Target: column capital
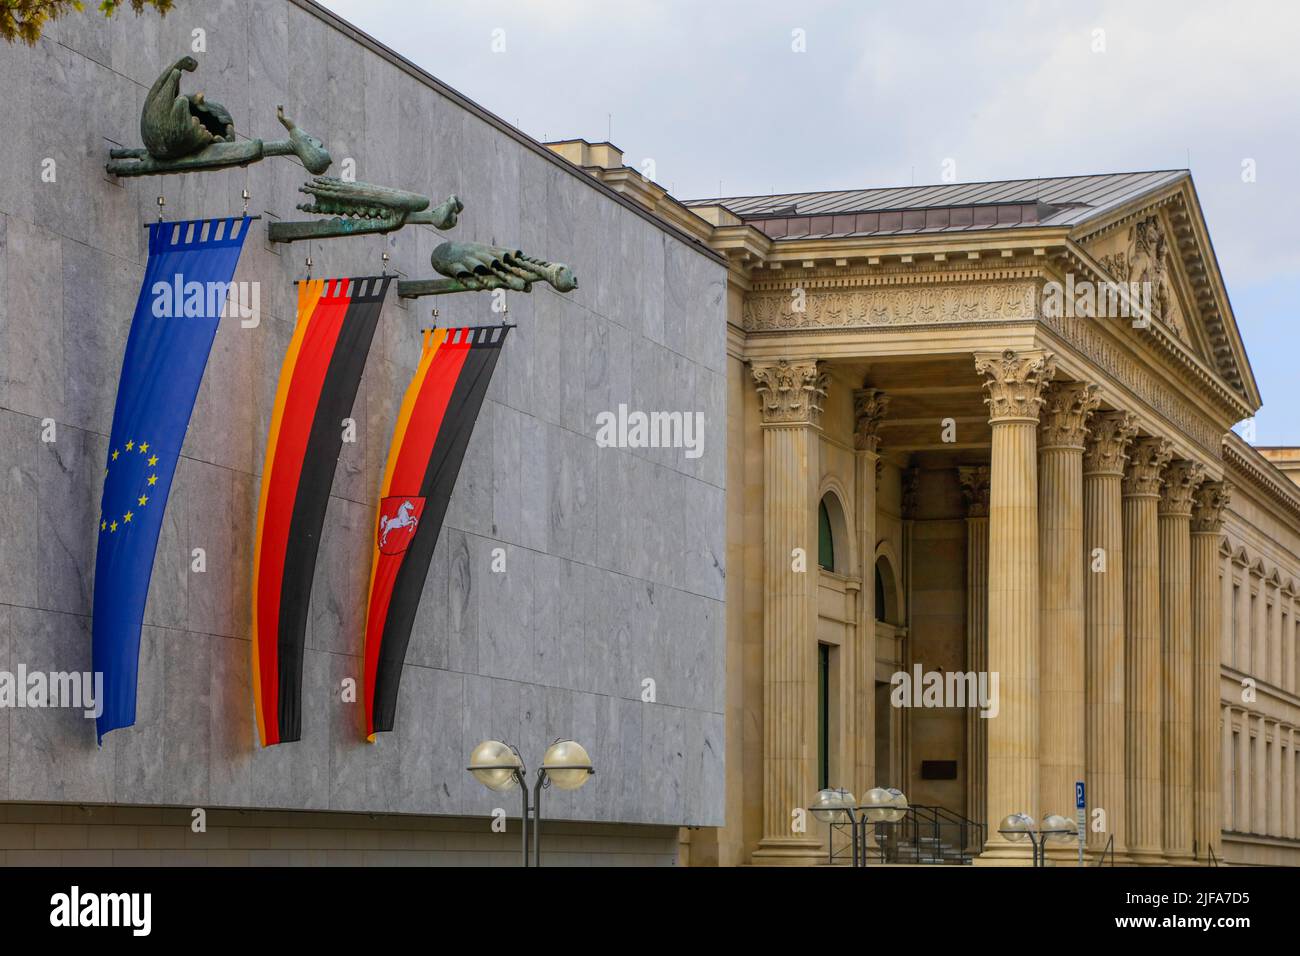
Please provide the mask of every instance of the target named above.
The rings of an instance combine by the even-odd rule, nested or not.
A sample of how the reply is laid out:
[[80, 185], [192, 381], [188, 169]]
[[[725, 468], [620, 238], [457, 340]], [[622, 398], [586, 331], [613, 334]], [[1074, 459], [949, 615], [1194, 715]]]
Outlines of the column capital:
[[855, 421], [854, 440], [856, 450], [878, 454], [880, 445], [879, 425], [887, 410], [890, 399], [882, 390], [871, 388], [863, 388], [853, 391]]
[[1059, 447], [1083, 449], [1088, 432], [1087, 421], [1100, 402], [1096, 384], [1074, 381], [1053, 382], [1046, 386], [1040, 424], [1039, 449]]
[[1093, 415], [1088, 426], [1089, 437], [1085, 449], [1083, 469], [1085, 474], [1105, 474], [1122, 477], [1128, 457], [1127, 450], [1137, 431], [1137, 417], [1131, 412], [1119, 410], [1113, 411], [1107, 410]]
[[1222, 531], [1223, 521], [1223, 514], [1231, 498], [1233, 487], [1229, 481], [1205, 481], [1197, 489], [1194, 496], [1191, 529], [1192, 533], [1218, 534]]
[[974, 353], [976, 373], [985, 377], [984, 386], [988, 393], [985, 400], [990, 410], [990, 422], [1038, 422], [1040, 409], [1044, 402], [1043, 390], [1056, 371], [1055, 356], [1040, 350], [1019, 351], [1006, 349], [997, 353]]
[[1123, 494], [1128, 497], [1138, 496], [1159, 497], [1162, 478], [1161, 474], [1172, 457], [1172, 446], [1168, 439], [1157, 437], [1143, 437], [1135, 440], [1131, 446], [1128, 455], [1128, 465], [1123, 481]]
[[815, 360], [793, 361], [782, 359], [775, 362], [754, 363], [751, 369], [756, 388], [759, 394], [764, 425], [787, 424], [820, 425], [823, 401], [827, 395], [829, 375], [824, 369], [822, 362]]
[[987, 466], [963, 466], [958, 468], [958, 475], [967, 509], [967, 517], [988, 517], [991, 481], [991, 468]]
[[1159, 514], [1190, 517], [1193, 512], [1193, 500], [1197, 488], [1205, 479], [1205, 470], [1202, 464], [1186, 460], [1178, 459], [1170, 462], [1165, 471], [1159, 510]]

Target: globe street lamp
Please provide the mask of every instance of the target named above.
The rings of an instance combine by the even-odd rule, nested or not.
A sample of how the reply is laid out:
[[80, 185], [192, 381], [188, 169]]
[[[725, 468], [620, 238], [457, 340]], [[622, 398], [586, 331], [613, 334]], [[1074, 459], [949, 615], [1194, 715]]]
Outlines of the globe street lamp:
[[[867, 857], [866, 824], [895, 823], [905, 819], [909, 804], [903, 793], [898, 788], [889, 788], [875, 787], [868, 791], [864, 798], [865, 804], [859, 808], [862, 812], [861, 825], [863, 829], [862, 838], [862, 863], [865, 867]], [[881, 852], [883, 862], [884, 856], [884, 849], [882, 845]]]
[[527, 770], [516, 748], [496, 740], [482, 741], [472, 752], [468, 769], [479, 782], [493, 792], [506, 792], [518, 786], [522, 796], [522, 865], [527, 868], [529, 843], [528, 825], [531, 814], [533, 829], [533, 866], [540, 866], [540, 850], [541, 790], [554, 784], [559, 790], [577, 790], [595, 773], [588, 753], [582, 745], [572, 740], [558, 739], [545, 752], [542, 765], [537, 771], [530, 808], [526, 777]]
[[[819, 791], [813, 805], [810, 809], [815, 819], [825, 824], [837, 824], [847, 821], [850, 828], [852, 864], [856, 868], [859, 864], [857, 823], [854, 812], [855, 801], [852, 793], [843, 788], [830, 788]], [[828, 830], [828, 863], [833, 863], [834, 855], [830, 832]]]
[[1077, 837], [1077, 825], [1061, 815], [1054, 814], [1048, 815], [1035, 829], [1035, 821], [1027, 813], [1012, 813], [1004, 818], [997, 831], [1012, 843], [1020, 843], [1029, 840], [1032, 845], [1032, 857], [1035, 868], [1045, 866], [1046, 856], [1046, 846], [1048, 842], [1064, 842]]

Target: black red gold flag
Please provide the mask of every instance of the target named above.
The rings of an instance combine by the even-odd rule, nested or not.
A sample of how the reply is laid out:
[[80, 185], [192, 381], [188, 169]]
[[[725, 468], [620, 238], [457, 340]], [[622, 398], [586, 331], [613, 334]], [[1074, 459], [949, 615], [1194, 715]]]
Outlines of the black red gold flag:
[[365, 699], [367, 737], [393, 728], [401, 673], [422, 590], [449, 501], [466, 449], [510, 326], [426, 330], [421, 362], [403, 398], [381, 488], [365, 632]]
[[298, 283], [297, 323], [281, 369], [263, 469], [254, 558], [252, 626], [253, 678], [257, 723], [262, 746], [300, 740], [302, 730], [302, 675], [306, 628], [314, 571], [333, 478], [343, 442], [343, 421], [352, 409], [389, 282], [389, 276], [308, 280]]

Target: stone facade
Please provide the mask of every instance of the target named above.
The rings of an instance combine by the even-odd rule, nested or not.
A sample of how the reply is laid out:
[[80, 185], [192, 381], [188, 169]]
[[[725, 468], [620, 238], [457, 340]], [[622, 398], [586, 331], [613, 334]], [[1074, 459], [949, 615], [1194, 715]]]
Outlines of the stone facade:
[[[0, 304], [0, 668], [87, 670], [96, 509], [119, 366], [159, 193], [168, 219], [237, 214], [246, 187], [256, 222], [234, 278], [260, 284], [260, 324], [251, 330], [223, 319], [189, 430], [158, 551], [142, 641], [137, 724], [95, 747], [92, 724], [66, 711], [0, 710], [0, 801], [333, 811], [481, 818], [501, 803], [464, 771], [470, 748], [488, 736], [515, 743], [532, 766], [553, 738], [569, 735], [588, 746], [598, 773], [582, 791], [547, 795], [546, 818], [673, 827], [723, 823], [726, 370], [725, 265], [721, 258], [306, 1], [182, 2], [167, 17], [74, 15], [51, 24], [36, 48], [0, 47]], [[408, 657], [396, 730], [367, 746], [338, 687], [357, 672], [377, 489], [401, 394], [417, 362], [431, 299], [386, 303], [356, 404], [357, 442], [343, 446], [325, 525], [306, 646], [303, 741], [263, 750], [256, 745], [249, 681], [249, 578], [260, 469], [277, 376], [294, 319], [294, 278], [316, 276], [377, 274], [385, 250], [400, 277], [427, 277], [430, 250], [444, 238], [428, 227], [313, 244], [269, 245], [266, 221], [293, 218], [306, 172], [292, 159], [199, 175], [114, 180], [102, 170], [111, 145], [136, 145], [140, 103], [161, 66], [186, 52], [200, 27], [207, 38], [198, 71], [183, 82], [228, 106], [240, 135], [275, 137], [277, 104], [328, 145], [337, 165], [354, 162], [356, 179], [463, 199], [467, 207], [450, 238], [511, 243], [573, 266], [582, 288], [564, 297], [547, 288], [508, 297], [513, 332], [474, 433], [437, 548]], [[704, 450], [598, 448], [595, 414], [625, 404], [634, 409], [703, 412]], [[487, 295], [438, 299], [439, 325], [496, 323]], [[0, 853], [33, 848], [7, 829]], [[489, 572], [492, 549], [505, 549], [507, 573]], [[195, 547], [206, 549], [206, 572], [189, 570]], [[656, 703], [641, 702], [643, 679], [656, 681]], [[56, 182], [42, 182], [43, 159], [55, 160]], [[56, 441], [41, 441], [46, 419], [57, 425]]]

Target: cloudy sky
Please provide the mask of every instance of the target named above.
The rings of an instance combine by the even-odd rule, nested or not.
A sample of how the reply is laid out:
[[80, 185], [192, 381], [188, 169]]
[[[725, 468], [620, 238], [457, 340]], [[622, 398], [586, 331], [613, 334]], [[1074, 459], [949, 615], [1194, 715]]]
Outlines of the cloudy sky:
[[1300, 148], [1300, 4], [1237, 2], [926, 2], [665, 0], [618, 4], [593, 0], [436, 0], [325, 0], [326, 6], [535, 138], [613, 138], [630, 166], [653, 160], [655, 179], [681, 198], [939, 182], [947, 159], [961, 181], [1190, 167], [1265, 404], [1256, 421], [1256, 444], [1300, 444], [1300, 377], [1297, 373], [1296, 305], [1300, 297]]

